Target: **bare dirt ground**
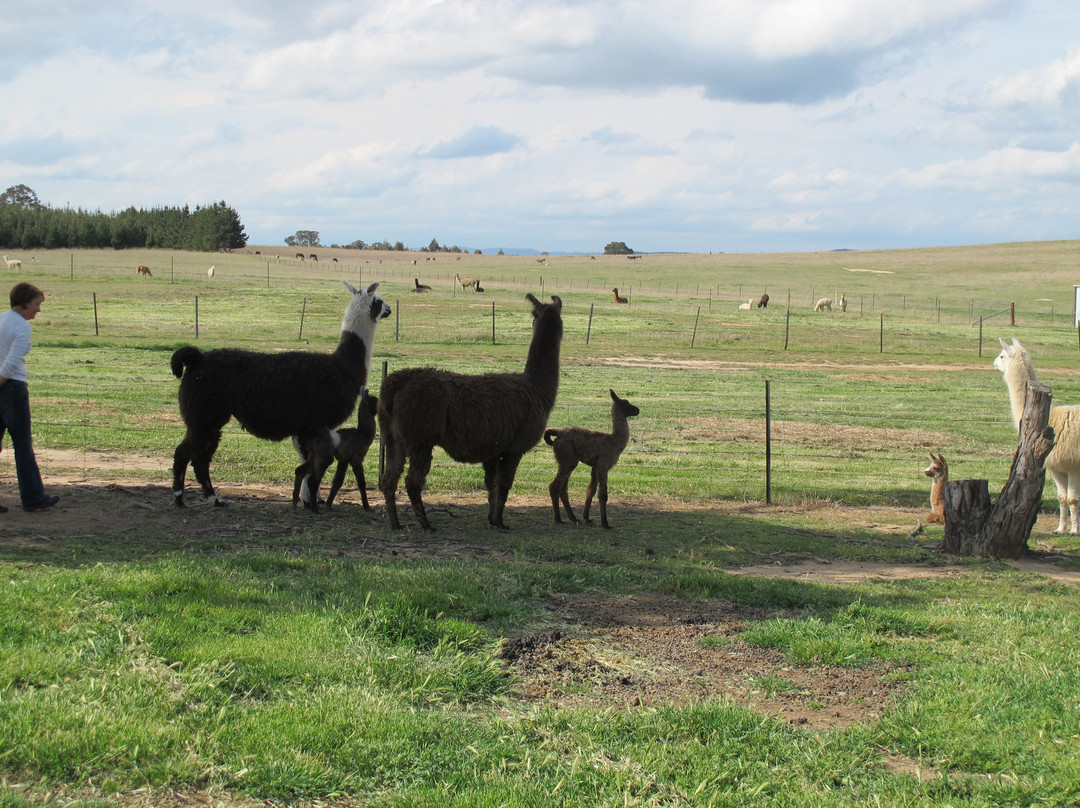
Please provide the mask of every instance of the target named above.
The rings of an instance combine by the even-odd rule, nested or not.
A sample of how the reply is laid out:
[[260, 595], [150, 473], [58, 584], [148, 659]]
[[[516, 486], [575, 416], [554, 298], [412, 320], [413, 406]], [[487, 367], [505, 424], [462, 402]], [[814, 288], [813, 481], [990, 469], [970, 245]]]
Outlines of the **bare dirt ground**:
[[[508, 640], [501, 651], [505, 666], [518, 678], [520, 699], [559, 707], [628, 708], [683, 704], [705, 699], [726, 698], [791, 722], [822, 729], [875, 720], [902, 685], [903, 672], [881, 665], [858, 669], [788, 664], [781, 653], [752, 646], [739, 639], [746, 624], [778, 613], [734, 607], [724, 603], [691, 604], [673, 597], [649, 595], [630, 598], [554, 597], [547, 605], [558, 631]], [[197, 547], [207, 509], [195, 491], [187, 496], [191, 506], [180, 516], [170, 504], [168, 459], [51, 450], [41, 453], [50, 491], [61, 494], [61, 503], [47, 512], [27, 513], [18, 508], [9, 451], [0, 455], [0, 501], [12, 509], [0, 517], [0, 543], [31, 548], [63, 538], [106, 537], [140, 555], [134, 536], [167, 537], [191, 533], [191, 547]], [[761, 564], [730, 570], [735, 574], [780, 577], [839, 584], [867, 581], [966, 575], [969, 568], [959, 564], [883, 564], [841, 561], [822, 561], [797, 565]], [[253, 511], [258, 513], [259, 532], [287, 537], [297, 525], [287, 492], [256, 486], [221, 486], [232, 505], [214, 518], [214, 538], [227, 542], [232, 535], [250, 535]], [[361, 516], [374, 528], [348, 553], [373, 556], [471, 558], [502, 557], [499, 550], [463, 539], [459, 532], [420, 537], [380, 530], [382, 509]], [[1080, 585], [1080, 571], [1060, 568], [1044, 555], [1037, 554], [1014, 565], [1068, 584]], [[359, 496], [354, 492], [342, 492], [344, 506], [357, 513]], [[133, 472], [153, 471], [163, 482], [151, 484], [135, 478]], [[866, 514], [851, 508], [851, 523], [865, 522]], [[518, 507], [544, 505], [515, 495]], [[917, 514], [895, 513], [896, 520], [915, 522]], [[1053, 520], [1048, 515], [1038, 529], [1048, 529]]]

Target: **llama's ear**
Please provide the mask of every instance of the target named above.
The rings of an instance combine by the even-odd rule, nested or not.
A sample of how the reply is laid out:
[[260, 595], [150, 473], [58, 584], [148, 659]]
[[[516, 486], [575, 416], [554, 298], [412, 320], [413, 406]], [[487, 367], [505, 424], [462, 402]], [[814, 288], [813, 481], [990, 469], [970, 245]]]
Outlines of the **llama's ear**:
[[1014, 349], [1014, 347], [1005, 342], [1003, 339], [999, 338], [999, 341], [1001, 345], [1003, 350], [1007, 355], [1011, 356]]
[[609, 392], [611, 397], [613, 401], [617, 401], [620, 399], [619, 398], [615, 392], [611, 389], [609, 389]]
[[360, 293], [349, 281], [343, 280], [342, 282], [346, 289], [350, 291], [354, 295]]
[[375, 281], [368, 285], [365, 291], [369, 296], [374, 294], [381, 282]]

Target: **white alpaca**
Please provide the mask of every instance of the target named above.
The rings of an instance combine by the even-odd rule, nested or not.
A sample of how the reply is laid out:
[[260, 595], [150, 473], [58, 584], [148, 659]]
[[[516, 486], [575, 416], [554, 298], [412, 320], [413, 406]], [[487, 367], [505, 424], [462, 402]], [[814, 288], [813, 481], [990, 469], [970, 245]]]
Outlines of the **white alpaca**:
[[845, 294], [841, 293], [839, 301], [840, 312], [846, 312], [846, 307], [847, 307]]
[[816, 312], [827, 310], [832, 311], [832, 298], [821, 298], [816, 303], [813, 310]]
[[21, 260], [17, 259], [9, 259], [7, 255], [4, 255], [4, 260], [8, 269], [21, 270]]
[[755, 301], [751, 298], [745, 303], [739, 305], [739, 310], [748, 310], [752, 309]]
[[215, 265], [213, 265], [208, 268], [207, 273], [208, 277], [213, 277], [215, 273]]
[[[1080, 519], [1077, 514], [1080, 502], [1080, 419], [1080, 405], [1051, 406], [1048, 422], [1054, 431], [1055, 445], [1043, 464], [1055, 481], [1059, 503], [1059, 524], [1054, 533], [1080, 535]], [[1036, 373], [1028, 353], [1014, 337], [1011, 346], [1001, 339], [1002, 351], [994, 361], [994, 367], [1001, 371], [1009, 391], [1014, 426], [1019, 427], [1025, 402], [1027, 381], [1036, 381]]]

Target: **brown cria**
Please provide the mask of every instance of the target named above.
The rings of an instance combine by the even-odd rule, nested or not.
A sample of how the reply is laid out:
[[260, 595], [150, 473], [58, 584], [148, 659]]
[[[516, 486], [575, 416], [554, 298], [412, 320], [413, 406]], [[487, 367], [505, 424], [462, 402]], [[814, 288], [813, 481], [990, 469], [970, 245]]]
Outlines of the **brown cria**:
[[628, 299], [619, 295], [618, 288], [613, 288], [612, 290], [614, 297], [614, 302], [618, 304], [628, 304]]
[[152, 273], [149, 267], [143, 264], [139, 264], [136, 268], [137, 275], [142, 276], [144, 275], [152, 277]]
[[344, 286], [352, 293], [343, 318], [339, 344], [332, 354], [303, 351], [268, 353], [229, 348], [205, 351], [186, 345], [173, 353], [170, 364], [173, 374], [181, 380], [178, 391], [179, 411], [187, 430], [184, 439], [175, 449], [173, 463], [173, 491], [175, 504], [182, 507], [186, 472], [189, 462], [206, 498], [216, 505], [224, 504], [217, 497], [208, 471], [220, 441], [222, 428], [233, 418], [249, 433], [264, 440], [280, 441], [293, 436], [303, 457], [313, 463], [310, 483], [315, 511], [321, 471], [330, 465], [333, 447], [328, 433], [351, 415], [369, 374], [376, 324], [392, 311], [375, 291], [380, 283], [374, 282], [361, 292], [345, 281]]
[[549, 304], [542, 303], [530, 293], [526, 296], [533, 308], [533, 336], [523, 372], [470, 375], [423, 367], [398, 370], [384, 379], [378, 399], [378, 420], [385, 448], [385, 467], [379, 486], [386, 500], [387, 517], [392, 528], [400, 528], [395, 496], [398, 483], [407, 460], [410, 467], [404, 483], [414, 512], [423, 529], [432, 530], [421, 496], [435, 446], [441, 446], [453, 461], [483, 464], [488, 500], [488, 524], [505, 530], [503, 517], [506, 501], [521, 459], [541, 439], [557, 395], [559, 379], [559, 358], [563, 331], [561, 298], [553, 295]]
[[[333, 452], [333, 458], [339, 462], [325, 504], [329, 510], [342, 485], [349, 468], [353, 470], [364, 509], [371, 510], [367, 496], [363, 462], [375, 436], [376, 426], [377, 398], [363, 388], [358, 408], [358, 425], [354, 428], [344, 428], [336, 431], [339, 441]], [[294, 508], [303, 495], [305, 507], [310, 507], [310, 492], [304, 488], [304, 483], [311, 469], [311, 461], [305, 461], [296, 467], [293, 495]]]
[[415, 293], [425, 293], [430, 291], [431, 287], [428, 285], [420, 284], [418, 278], [414, 278], [414, 283], [415, 285], [412, 291]]
[[580, 461], [592, 468], [583, 511], [583, 521], [590, 522], [589, 512], [593, 496], [597, 494], [602, 526], [610, 529], [607, 517], [608, 473], [617, 462], [629, 439], [628, 418], [639, 415], [639, 408], [609, 390], [613, 402], [611, 410], [613, 428], [611, 433], [597, 432], [575, 427], [545, 430], [544, 439], [553, 448], [559, 471], [549, 487], [555, 522], [561, 523], [559, 504], [560, 498], [571, 522], [577, 522], [571, 507], [568, 494], [568, 480]]
[[924, 471], [925, 475], [932, 478], [931, 497], [931, 511], [925, 518], [928, 523], [945, 523], [945, 486], [948, 480], [948, 466], [942, 454], [935, 456], [931, 451], [930, 455], [932, 462]]
[[757, 304], [757, 308], [766, 308], [771, 297], [765, 292], [760, 298]]

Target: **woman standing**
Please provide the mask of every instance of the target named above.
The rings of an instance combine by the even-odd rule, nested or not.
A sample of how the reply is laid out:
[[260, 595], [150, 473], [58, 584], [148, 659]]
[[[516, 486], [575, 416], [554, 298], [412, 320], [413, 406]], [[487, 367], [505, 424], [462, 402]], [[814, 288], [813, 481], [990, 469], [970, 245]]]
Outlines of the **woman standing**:
[[[30, 409], [25, 358], [31, 347], [32, 328], [30, 322], [39, 313], [45, 294], [33, 284], [19, 282], [10, 292], [11, 310], [0, 315], [0, 441], [5, 431], [10, 432], [22, 507], [29, 512], [51, 507], [59, 501], [59, 496], [45, 494], [33, 447]], [[7, 508], [0, 505], [0, 513], [7, 512]]]

